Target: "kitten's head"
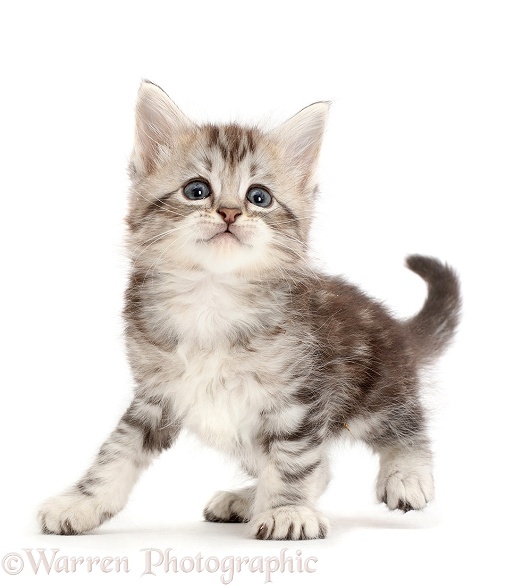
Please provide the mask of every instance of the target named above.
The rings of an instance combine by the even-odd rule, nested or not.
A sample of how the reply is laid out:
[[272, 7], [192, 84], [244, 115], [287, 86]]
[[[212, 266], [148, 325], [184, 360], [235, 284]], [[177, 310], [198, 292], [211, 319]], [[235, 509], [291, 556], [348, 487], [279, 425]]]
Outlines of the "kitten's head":
[[258, 276], [298, 264], [304, 259], [316, 186], [314, 175], [329, 104], [323, 102], [312, 104], [275, 129], [268, 131], [231, 124], [222, 125], [196, 124], [186, 117], [160, 88], [149, 82], [142, 82], [137, 101], [135, 144], [130, 166], [132, 185], [128, 221], [132, 259], [136, 265], [153, 272], [183, 269], [198, 269], [214, 273], [231, 272]]

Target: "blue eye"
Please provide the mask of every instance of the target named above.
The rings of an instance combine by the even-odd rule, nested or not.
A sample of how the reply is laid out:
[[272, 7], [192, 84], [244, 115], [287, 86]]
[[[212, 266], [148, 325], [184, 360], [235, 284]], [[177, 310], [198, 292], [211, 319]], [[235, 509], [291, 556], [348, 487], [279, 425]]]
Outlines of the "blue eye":
[[257, 206], [264, 207], [268, 207], [272, 202], [272, 197], [268, 191], [263, 188], [259, 187], [254, 187], [249, 189], [246, 196], [248, 200], [253, 204]]
[[190, 200], [201, 200], [206, 198], [210, 196], [211, 191], [209, 185], [205, 182], [201, 180], [192, 181], [185, 186], [183, 190], [185, 197]]

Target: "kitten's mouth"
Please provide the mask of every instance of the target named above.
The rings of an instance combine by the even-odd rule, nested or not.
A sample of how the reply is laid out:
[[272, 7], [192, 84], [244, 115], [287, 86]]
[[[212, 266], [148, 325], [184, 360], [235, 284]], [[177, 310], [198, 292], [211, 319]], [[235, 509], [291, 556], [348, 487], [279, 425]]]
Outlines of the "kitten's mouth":
[[241, 244], [241, 242], [239, 238], [227, 228], [225, 231], [221, 231], [214, 235], [214, 236], [207, 240], [207, 242], [214, 241], [225, 241], [234, 240]]

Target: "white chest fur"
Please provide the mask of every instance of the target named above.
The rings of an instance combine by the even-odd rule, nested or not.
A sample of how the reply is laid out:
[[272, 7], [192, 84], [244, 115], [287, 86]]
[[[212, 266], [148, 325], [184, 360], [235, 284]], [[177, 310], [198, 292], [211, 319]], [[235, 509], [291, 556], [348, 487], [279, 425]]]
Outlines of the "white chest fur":
[[229, 452], [234, 452], [242, 448], [251, 445], [258, 426], [260, 410], [268, 403], [267, 391], [257, 380], [251, 366], [239, 363], [234, 354], [221, 348], [211, 351], [199, 349], [187, 349], [181, 346], [179, 352], [184, 354], [187, 361], [185, 370], [177, 383], [179, 390], [176, 394], [176, 406], [178, 413], [184, 414], [184, 422], [187, 428], [194, 432], [204, 440]]
[[166, 285], [166, 294], [157, 309], [161, 316], [161, 320], [165, 320], [182, 342], [189, 341], [201, 347], [215, 346], [226, 337], [230, 338], [243, 329], [256, 330], [265, 316], [271, 313], [271, 303], [260, 294], [259, 286], [230, 277], [204, 275], [200, 277], [184, 278], [174, 277]]
[[[172, 382], [175, 411], [183, 418], [185, 426], [207, 442], [229, 452], [237, 452], [250, 446], [258, 428], [260, 411], [272, 404], [278, 384], [278, 360], [267, 341], [258, 345], [266, 329], [267, 316], [275, 316], [274, 311], [250, 283], [243, 285], [226, 280], [207, 277], [197, 281], [174, 284], [172, 296], [164, 297], [161, 309], [165, 321], [176, 335], [178, 342], [175, 359], [179, 366], [177, 379]], [[267, 365], [272, 365], [275, 370], [270, 385], [258, 374], [273, 370]]]

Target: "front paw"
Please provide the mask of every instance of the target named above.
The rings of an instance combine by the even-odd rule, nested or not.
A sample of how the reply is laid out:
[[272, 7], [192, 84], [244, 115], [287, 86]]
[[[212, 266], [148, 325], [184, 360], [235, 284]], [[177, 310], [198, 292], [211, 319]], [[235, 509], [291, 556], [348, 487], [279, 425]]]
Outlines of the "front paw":
[[97, 527], [102, 523], [112, 517], [116, 512], [106, 511], [100, 503], [93, 496], [87, 496], [72, 490], [63, 494], [48, 500], [41, 506], [38, 516], [42, 532], [48, 534], [75, 535], [87, 532]]
[[297, 540], [325, 538], [329, 529], [329, 522], [324, 516], [309, 507], [301, 506], [282, 506], [267, 511], [257, 515], [253, 518], [250, 528], [250, 533], [254, 538], [262, 540]]
[[236, 493], [234, 492], [220, 491], [214, 495], [205, 508], [203, 513], [205, 520], [210, 522], [237, 523], [248, 522], [250, 515], [250, 503], [241, 492]]

